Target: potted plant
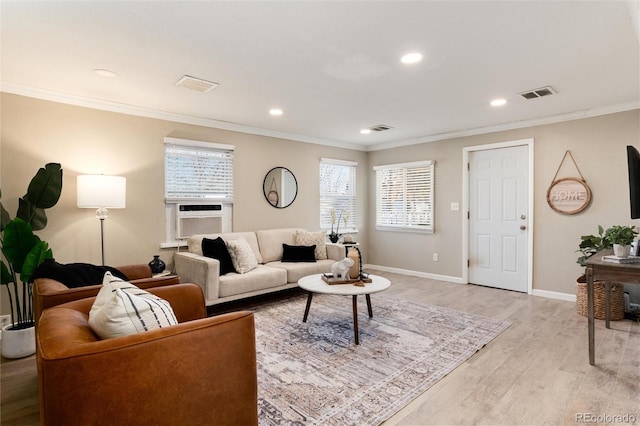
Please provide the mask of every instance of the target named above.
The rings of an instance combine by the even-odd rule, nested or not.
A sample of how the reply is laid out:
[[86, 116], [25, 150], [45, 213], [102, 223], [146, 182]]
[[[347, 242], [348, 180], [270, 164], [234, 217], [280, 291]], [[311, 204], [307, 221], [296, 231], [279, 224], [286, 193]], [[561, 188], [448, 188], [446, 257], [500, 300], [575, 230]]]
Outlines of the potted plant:
[[1, 284], [6, 287], [10, 306], [11, 323], [2, 329], [2, 355], [7, 358], [19, 358], [35, 353], [35, 336], [32, 299], [32, 288], [31, 277], [38, 266], [47, 258], [52, 258], [52, 252], [47, 243], [41, 240], [33, 231], [43, 229], [48, 222], [44, 209], [53, 207], [58, 202], [62, 188], [62, 169], [59, 163], [50, 163], [39, 169], [30, 183], [26, 195], [19, 199], [19, 206], [15, 219], [10, 219], [8, 213], [0, 201], [0, 220], [2, 260], [0, 264]]
[[581, 240], [577, 251], [581, 253], [581, 256], [575, 261], [583, 267], [586, 267], [586, 260], [592, 256], [597, 252], [606, 248], [611, 248], [611, 243], [602, 226], [598, 225], [598, 235], [585, 235], [581, 236]]
[[[329, 238], [332, 243], [337, 243], [341, 236], [343, 235], [339, 233], [339, 229], [341, 218], [344, 222], [345, 227], [346, 226], [350, 217], [350, 213], [349, 210], [341, 210], [339, 215], [336, 219], [336, 211], [332, 207], [331, 214], [331, 231], [329, 235]], [[333, 226], [337, 223], [336, 231], [334, 232]], [[342, 216], [344, 212], [344, 217]]]
[[616, 225], [607, 229], [605, 233], [605, 237], [613, 246], [614, 256], [625, 258], [629, 256], [631, 245], [638, 233], [635, 228], [635, 226], [630, 226]]

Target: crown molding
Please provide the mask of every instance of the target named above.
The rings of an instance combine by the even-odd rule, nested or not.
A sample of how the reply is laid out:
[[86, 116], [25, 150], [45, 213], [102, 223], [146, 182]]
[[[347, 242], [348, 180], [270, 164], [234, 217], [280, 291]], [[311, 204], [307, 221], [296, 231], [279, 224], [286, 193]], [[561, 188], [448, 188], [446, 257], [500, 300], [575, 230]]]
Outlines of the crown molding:
[[201, 117], [191, 116], [103, 100], [89, 98], [58, 92], [3, 82], [0, 82], [0, 92], [7, 93], [100, 110], [201, 126], [269, 137], [355, 150], [368, 152], [464, 137], [557, 123], [599, 116], [632, 110], [640, 108], [640, 101], [635, 101], [603, 107], [593, 108], [529, 120], [525, 120], [484, 127], [441, 133], [374, 145], [361, 145], [317, 138], [260, 128], [229, 122]]
[[368, 151], [375, 151], [405, 146], [451, 139], [462, 137], [478, 135], [551, 124], [576, 120], [594, 117], [633, 110], [640, 109], [640, 101], [633, 101], [604, 107], [586, 109], [573, 112], [529, 120], [525, 120], [497, 125], [458, 131], [448, 132], [410, 139], [381, 144], [369, 147]]
[[250, 134], [290, 140], [299, 142], [316, 144], [362, 151], [367, 151], [366, 147], [361, 145], [340, 142], [324, 139], [254, 127], [231, 122], [180, 114], [103, 100], [84, 97], [37, 88], [19, 85], [11, 83], [1, 82], [0, 87], [1, 92], [77, 106], [112, 112], [195, 125]]

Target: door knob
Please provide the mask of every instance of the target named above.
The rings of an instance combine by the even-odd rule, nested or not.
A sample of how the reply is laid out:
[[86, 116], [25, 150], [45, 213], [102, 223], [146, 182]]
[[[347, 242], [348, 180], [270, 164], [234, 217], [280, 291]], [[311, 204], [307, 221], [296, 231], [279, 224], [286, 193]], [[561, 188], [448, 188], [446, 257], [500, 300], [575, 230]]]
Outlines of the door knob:
[[520, 230], [525, 230], [526, 228], [526, 226], [525, 225], [521, 225], [520, 228]]

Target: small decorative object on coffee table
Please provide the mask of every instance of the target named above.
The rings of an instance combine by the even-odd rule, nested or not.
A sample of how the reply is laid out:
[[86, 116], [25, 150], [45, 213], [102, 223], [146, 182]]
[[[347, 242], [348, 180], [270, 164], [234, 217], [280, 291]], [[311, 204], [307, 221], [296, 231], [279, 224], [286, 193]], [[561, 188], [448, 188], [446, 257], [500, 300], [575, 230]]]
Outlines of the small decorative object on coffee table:
[[322, 273], [301, 278], [298, 282], [299, 287], [309, 292], [304, 315], [303, 322], [307, 321], [308, 316], [314, 292], [316, 293], [330, 294], [348, 296], [352, 296], [353, 314], [355, 345], [359, 345], [358, 317], [357, 308], [357, 295], [365, 295], [366, 299], [369, 317], [373, 317], [370, 294], [383, 291], [390, 287], [391, 284], [389, 280], [383, 277], [367, 274], [367, 277], [359, 280], [355, 280], [356, 283], [362, 283], [359, 287], [357, 284], [347, 285], [332, 285]]

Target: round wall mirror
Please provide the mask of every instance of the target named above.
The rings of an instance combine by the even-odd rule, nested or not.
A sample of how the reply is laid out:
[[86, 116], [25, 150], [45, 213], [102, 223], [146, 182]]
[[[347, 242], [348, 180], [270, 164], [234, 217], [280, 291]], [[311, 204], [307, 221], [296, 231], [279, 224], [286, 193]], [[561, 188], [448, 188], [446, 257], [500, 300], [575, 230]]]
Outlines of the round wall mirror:
[[265, 198], [269, 204], [277, 208], [285, 208], [291, 205], [294, 201], [297, 195], [298, 186], [296, 178], [290, 170], [284, 167], [275, 167], [266, 174], [263, 183], [263, 191]]

